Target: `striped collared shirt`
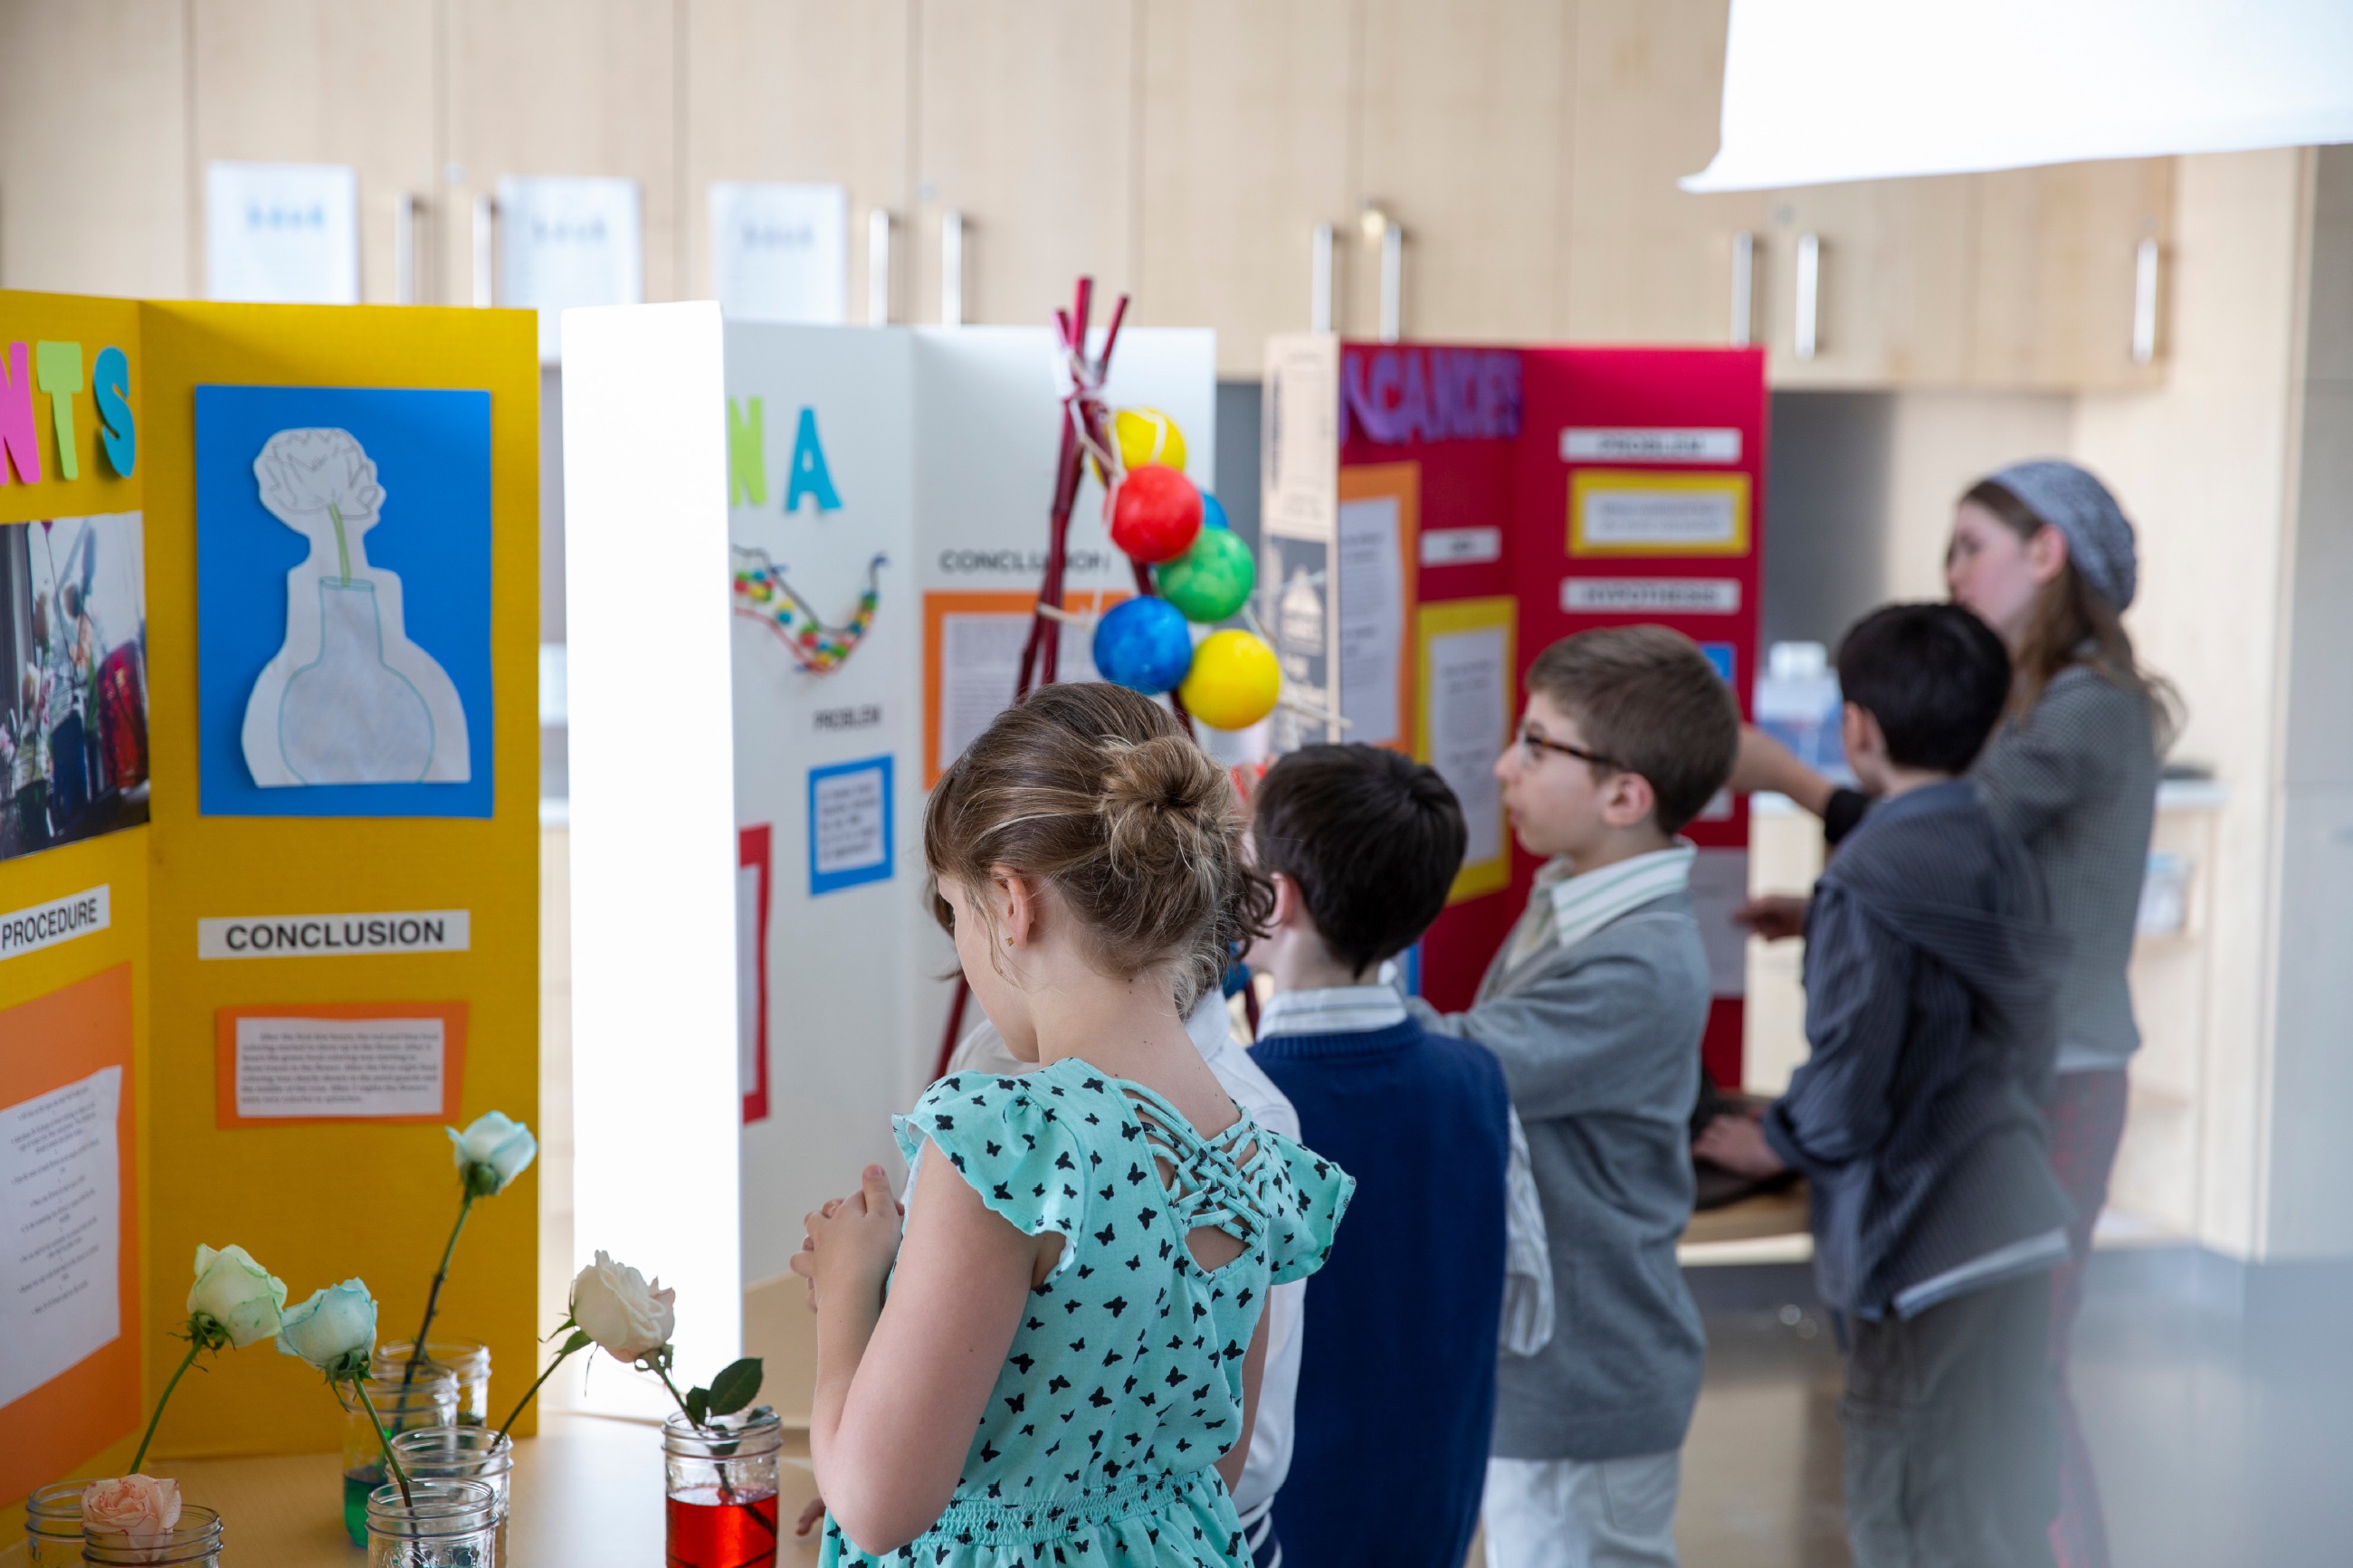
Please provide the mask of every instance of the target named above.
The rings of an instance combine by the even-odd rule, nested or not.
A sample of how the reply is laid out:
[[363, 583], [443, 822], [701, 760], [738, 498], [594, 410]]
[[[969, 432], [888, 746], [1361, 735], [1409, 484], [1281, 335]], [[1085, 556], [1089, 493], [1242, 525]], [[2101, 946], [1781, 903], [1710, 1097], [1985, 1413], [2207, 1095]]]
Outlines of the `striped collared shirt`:
[[1556, 857], [1538, 871], [1528, 909], [1513, 935], [1509, 963], [1517, 965], [1551, 942], [1566, 948], [1580, 942], [1619, 916], [1641, 904], [1687, 887], [1696, 847], [1681, 838], [1667, 849], [1641, 854], [1579, 876], [1565, 857]]
[[1404, 1022], [1408, 1014], [1397, 990], [1388, 984], [1377, 984], [1277, 993], [1261, 1008], [1258, 1035], [1262, 1039], [1278, 1034], [1299, 1035], [1367, 1031], [1392, 1027]]

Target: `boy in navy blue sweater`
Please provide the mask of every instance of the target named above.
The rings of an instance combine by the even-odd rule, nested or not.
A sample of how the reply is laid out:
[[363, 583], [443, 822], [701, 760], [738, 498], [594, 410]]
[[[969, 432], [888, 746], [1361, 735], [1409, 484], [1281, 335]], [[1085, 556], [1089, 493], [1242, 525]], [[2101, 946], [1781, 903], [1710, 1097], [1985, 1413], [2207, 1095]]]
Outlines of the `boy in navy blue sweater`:
[[1348, 1226], [1305, 1298], [1293, 1465], [1272, 1510], [1286, 1568], [1361, 1568], [1367, 1564], [1461, 1565], [1476, 1526], [1494, 1411], [1495, 1367], [1505, 1268], [1510, 1097], [1495, 1058], [1475, 1043], [1425, 1033], [1377, 974], [1383, 961], [1407, 949], [1442, 910], [1465, 848], [1465, 829], [1455, 796], [1434, 771], [1391, 752], [1356, 745], [1314, 745], [1286, 755], [1267, 773], [1253, 799], [1256, 858], [1278, 890], [1271, 932], [1251, 949], [1250, 965], [1274, 981], [1252, 1058], [1297, 1108], [1303, 1139], [1359, 1178]]

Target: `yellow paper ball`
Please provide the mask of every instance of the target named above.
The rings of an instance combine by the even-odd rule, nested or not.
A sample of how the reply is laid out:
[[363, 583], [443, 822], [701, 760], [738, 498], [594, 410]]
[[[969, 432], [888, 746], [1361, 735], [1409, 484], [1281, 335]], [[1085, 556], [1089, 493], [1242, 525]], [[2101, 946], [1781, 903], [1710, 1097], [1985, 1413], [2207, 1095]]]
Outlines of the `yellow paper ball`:
[[1179, 687], [1179, 696], [1187, 710], [1203, 724], [1222, 731], [1240, 731], [1266, 717], [1278, 700], [1282, 681], [1280, 665], [1272, 649], [1256, 635], [1238, 628], [1211, 633], [1195, 650], [1189, 672]]
[[1117, 410], [1113, 418], [1113, 433], [1124, 468], [1132, 469], [1155, 462], [1182, 471], [1186, 466], [1186, 443], [1180, 428], [1170, 417], [1155, 409], [1142, 407]]

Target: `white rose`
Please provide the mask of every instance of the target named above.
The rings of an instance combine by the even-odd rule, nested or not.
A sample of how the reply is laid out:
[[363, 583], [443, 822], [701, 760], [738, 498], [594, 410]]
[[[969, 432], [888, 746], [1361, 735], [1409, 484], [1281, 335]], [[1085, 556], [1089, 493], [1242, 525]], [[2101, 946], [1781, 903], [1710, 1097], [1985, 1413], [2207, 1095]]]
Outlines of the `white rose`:
[[125, 1533], [133, 1545], [147, 1546], [159, 1542], [173, 1531], [183, 1510], [177, 1480], [136, 1475], [92, 1482], [82, 1490], [81, 1501], [84, 1526]]
[[282, 429], [271, 437], [253, 464], [264, 507], [290, 526], [302, 531], [305, 516], [323, 518], [332, 506], [345, 524], [364, 527], [375, 522], [385, 493], [377, 480], [376, 468], [354, 437], [340, 427]]
[[574, 1282], [570, 1302], [574, 1322], [613, 1357], [630, 1364], [670, 1342], [673, 1332], [675, 1290], [660, 1289], [658, 1279], [650, 1286], [638, 1269], [614, 1262], [605, 1251], [597, 1250], [593, 1264], [581, 1271]]
[[494, 1110], [475, 1120], [462, 1133], [452, 1128], [445, 1128], [454, 1145], [454, 1159], [474, 1196], [492, 1195], [502, 1191], [533, 1161], [537, 1144], [528, 1127]]
[[355, 1279], [315, 1293], [311, 1299], [285, 1311], [278, 1342], [281, 1353], [296, 1355], [331, 1376], [346, 1375], [354, 1367], [364, 1371], [374, 1348], [377, 1308], [363, 1281]]
[[287, 1286], [262, 1268], [239, 1246], [233, 1245], [219, 1250], [199, 1244], [195, 1259], [195, 1278], [185, 1304], [192, 1318], [204, 1318], [226, 1333], [232, 1346], [240, 1348], [279, 1333], [287, 1293]]

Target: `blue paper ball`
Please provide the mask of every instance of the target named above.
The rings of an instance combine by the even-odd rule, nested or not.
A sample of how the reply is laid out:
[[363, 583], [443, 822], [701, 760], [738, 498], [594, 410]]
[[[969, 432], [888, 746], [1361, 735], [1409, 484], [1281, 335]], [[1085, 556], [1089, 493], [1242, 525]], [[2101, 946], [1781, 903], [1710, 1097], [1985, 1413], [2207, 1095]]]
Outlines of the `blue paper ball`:
[[1192, 662], [1193, 644], [1184, 614], [1162, 598], [1139, 596], [1121, 603], [1105, 615], [1097, 625], [1092, 642], [1092, 659], [1102, 679], [1152, 697], [1166, 692], [1185, 679]]
[[1229, 521], [1222, 505], [1212, 493], [1203, 489], [1200, 493], [1203, 508], [1202, 528], [1207, 529], [1230, 530]]

